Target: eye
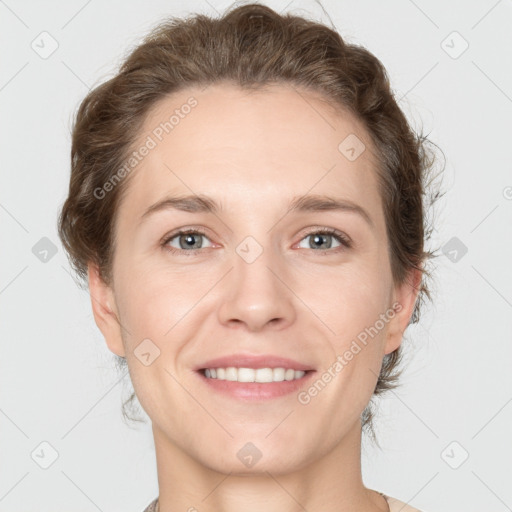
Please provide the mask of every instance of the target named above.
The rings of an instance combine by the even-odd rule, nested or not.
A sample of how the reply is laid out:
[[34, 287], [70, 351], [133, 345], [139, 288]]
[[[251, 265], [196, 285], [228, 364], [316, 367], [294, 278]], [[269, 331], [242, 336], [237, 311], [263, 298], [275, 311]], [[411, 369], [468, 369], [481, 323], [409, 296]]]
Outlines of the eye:
[[[184, 251], [189, 252], [198, 250], [205, 248], [202, 242], [203, 238], [208, 240], [205, 233], [197, 229], [189, 230], [182, 230], [175, 233], [168, 237], [163, 241], [162, 245], [172, 252]], [[211, 243], [210, 241], [210, 245], [206, 247], [210, 247]]]
[[334, 229], [318, 229], [311, 232], [305, 236], [302, 240], [311, 239], [307, 247], [299, 245], [299, 247], [309, 249], [320, 250], [333, 249], [333, 238], [339, 245], [334, 247], [335, 248], [343, 246], [347, 248], [351, 248], [351, 242], [344, 234]]
[[[161, 245], [167, 250], [174, 253], [194, 253], [204, 248], [213, 246], [203, 231], [197, 228], [178, 231], [165, 238]], [[352, 244], [349, 238], [338, 230], [325, 228], [312, 231], [303, 238], [298, 246], [301, 248], [311, 249], [319, 251], [322, 250], [336, 249], [343, 246], [347, 248], [351, 248]], [[310, 243], [305, 247], [301, 244], [310, 237]], [[205, 239], [208, 240], [209, 245], [205, 245], [201, 242]], [[333, 247], [333, 241], [339, 245]]]

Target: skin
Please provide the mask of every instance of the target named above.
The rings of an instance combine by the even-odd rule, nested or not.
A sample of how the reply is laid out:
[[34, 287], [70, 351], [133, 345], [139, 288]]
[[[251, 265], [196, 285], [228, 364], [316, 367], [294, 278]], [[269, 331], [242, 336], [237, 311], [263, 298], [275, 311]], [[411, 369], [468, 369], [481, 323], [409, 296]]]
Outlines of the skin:
[[[148, 113], [136, 147], [192, 95], [199, 103], [141, 162], [129, 179], [127, 190], [118, 210], [112, 286], [105, 285], [92, 262], [89, 266], [89, 283], [95, 320], [112, 352], [126, 358], [137, 397], [152, 421], [158, 470], [160, 512], [187, 510], [235, 512], [321, 510], [325, 512], [388, 511], [384, 498], [363, 484], [361, 474], [361, 414], [372, 396], [384, 355], [398, 348], [412, 313], [422, 275], [413, 271], [407, 284], [396, 286], [392, 280], [382, 202], [377, 188], [375, 151], [363, 126], [347, 112], [335, 111], [315, 93], [280, 84], [252, 93], [225, 82], [204, 89], [190, 88], [164, 98]], [[192, 367], [211, 358], [238, 352], [257, 354], [271, 353], [309, 363], [320, 376], [366, 327], [370, 326], [397, 301], [402, 308], [308, 405], [299, 404], [296, 393], [258, 403], [234, 399], [212, 391], [194, 372]], [[328, 195], [353, 201], [368, 211], [373, 228], [360, 215], [345, 211], [285, 213], [292, 198], [308, 194]], [[147, 208], [164, 197], [181, 194], [205, 194], [223, 206], [218, 214], [185, 212], [171, 209], [140, 219]], [[166, 251], [160, 242], [177, 228], [204, 228], [207, 237], [196, 236], [196, 254], [182, 248], [180, 254]], [[355, 161], [349, 161], [337, 148], [348, 134], [356, 134], [367, 148]], [[350, 237], [354, 246], [346, 248], [328, 234], [321, 251], [314, 245], [315, 228], [335, 228]], [[150, 339], [161, 353], [149, 366], [143, 365], [133, 352], [143, 339]], [[262, 254], [249, 264], [235, 250], [250, 235], [264, 248]], [[253, 467], [245, 467], [236, 454], [247, 442], [253, 443], [263, 455]], [[180, 236], [167, 244], [180, 251]]]

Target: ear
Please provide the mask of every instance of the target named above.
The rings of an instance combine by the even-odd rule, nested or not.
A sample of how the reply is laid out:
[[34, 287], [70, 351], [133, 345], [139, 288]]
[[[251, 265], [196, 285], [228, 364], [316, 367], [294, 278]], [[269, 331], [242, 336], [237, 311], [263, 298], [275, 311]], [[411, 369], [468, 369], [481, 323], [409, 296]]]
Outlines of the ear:
[[416, 269], [412, 269], [409, 274], [408, 279], [401, 285], [395, 287], [391, 307], [396, 304], [395, 311], [395, 315], [389, 324], [385, 349], [385, 354], [391, 353], [399, 347], [402, 341], [403, 334], [407, 327], [413, 312], [420, 289], [422, 276], [422, 271]]
[[111, 287], [106, 284], [100, 276], [98, 266], [92, 263], [88, 263], [88, 279], [92, 308], [96, 324], [102, 333], [109, 349], [118, 356], [125, 357], [125, 352], [121, 334], [121, 326], [118, 317], [114, 295]]

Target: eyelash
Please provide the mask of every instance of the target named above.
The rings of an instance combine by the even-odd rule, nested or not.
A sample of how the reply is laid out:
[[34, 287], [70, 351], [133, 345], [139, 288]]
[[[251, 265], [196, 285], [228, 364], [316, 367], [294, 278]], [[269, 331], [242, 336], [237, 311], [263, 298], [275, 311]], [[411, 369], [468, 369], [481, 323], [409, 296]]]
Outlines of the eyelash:
[[[161, 244], [164, 249], [172, 253], [177, 254], [177, 253], [189, 256], [193, 255], [205, 248], [187, 250], [172, 248], [167, 245], [170, 241], [179, 236], [189, 234], [198, 234], [209, 238], [206, 232], [199, 228], [195, 228], [193, 229], [187, 229], [178, 231], [166, 237]], [[316, 234], [327, 235], [331, 235], [346, 249], [352, 248], [352, 243], [348, 237], [338, 230], [331, 228], [320, 228], [311, 231], [305, 234], [301, 241], [309, 236]], [[338, 252], [343, 247], [338, 247], [333, 249], [317, 250], [311, 249], [313, 251], [321, 253]]]

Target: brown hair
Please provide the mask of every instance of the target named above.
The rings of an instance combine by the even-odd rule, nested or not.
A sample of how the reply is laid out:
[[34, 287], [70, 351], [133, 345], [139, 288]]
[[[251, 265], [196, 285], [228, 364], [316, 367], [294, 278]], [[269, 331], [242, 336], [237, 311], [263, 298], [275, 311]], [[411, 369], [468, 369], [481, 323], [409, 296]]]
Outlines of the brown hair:
[[[99, 201], [94, 191], [104, 186], [123, 164], [130, 153], [149, 109], [166, 95], [187, 87], [229, 81], [243, 88], [257, 88], [273, 83], [284, 83], [315, 91], [332, 104], [346, 108], [364, 124], [377, 151], [379, 165], [376, 170], [383, 200], [393, 280], [397, 284], [404, 283], [411, 269], [421, 269], [422, 275], [421, 288], [410, 323], [419, 321], [421, 304], [432, 296], [424, 279], [431, 277], [424, 264], [435, 254], [423, 248], [432, 231], [427, 224], [426, 207], [440, 196], [440, 192], [429, 192], [429, 174], [435, 160], [426, 147], [427, 138], [413, 132], [394, 97], [385, 68], [375, 56], [363, 47], [345, 42], [336, 31], [322, 24], [289, 14], [281, 15], [264, 5], [250, 4], [232, 8], [217, 20], [198, 14], [185, 19], [171, 18], [161, 23], [128, 55], [117, 75], [90, 91], [79, 107], [73, 127], [69, 194], [62, 208], [58, 222], [59, 235], [75, 272], [86, 283], [88, 261], [96, 263], [105, 282], [111, 284], [116, 210], [129, 180], [123, 180]], [[384, 357], [374, 396], [395, 387], [402, 370], [397, 370], [402, 358], [401, 347]], [[363, 428], [368, 428], [374, 440], [372, 401], [361, 415]], [[125, 406], [136, 398], [133, 393], [123, 407], [123, 414], [126, 419]], [[117, 357], [120, 368], [126, 365], [125, 359]]]

